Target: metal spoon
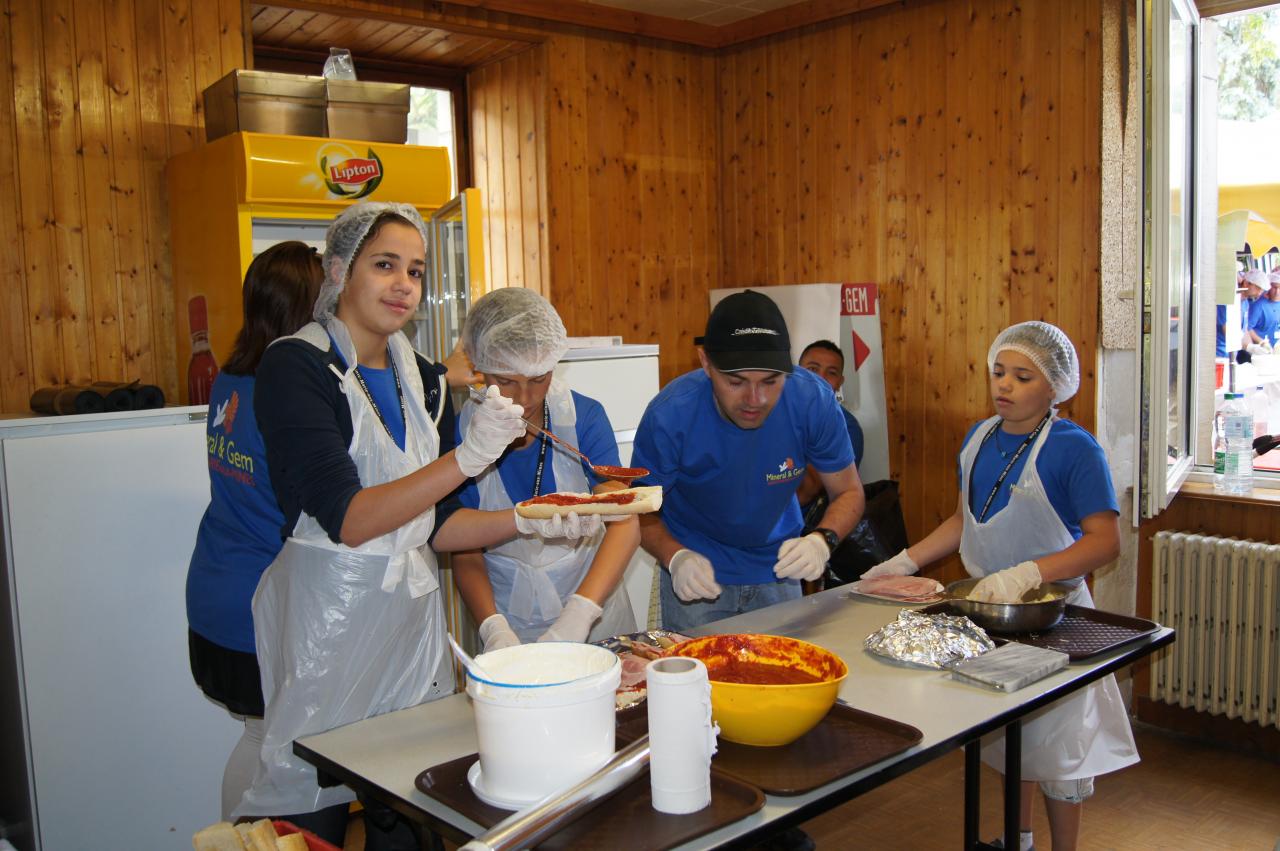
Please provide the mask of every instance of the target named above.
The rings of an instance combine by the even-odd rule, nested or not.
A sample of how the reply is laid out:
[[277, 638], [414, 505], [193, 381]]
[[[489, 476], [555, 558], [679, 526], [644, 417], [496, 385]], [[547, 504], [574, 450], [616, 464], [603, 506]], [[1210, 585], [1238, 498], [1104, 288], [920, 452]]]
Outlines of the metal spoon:
[[[599, 476], [604, 479], [614, 480], [628, 484], [634, 479], [648, 475], [650, 471], [644, 468], [637, 468], [619, 467], [608, 465], [594, 465], [587, 456], [571, 444], [545, 429], [522, 417], [528, 428], [537, 434], [544, 435], [563, 448], [579, 457]], [[472, 398], [479, 403], [484, 403], [486, 395], [473, 385], [469, 387]]]

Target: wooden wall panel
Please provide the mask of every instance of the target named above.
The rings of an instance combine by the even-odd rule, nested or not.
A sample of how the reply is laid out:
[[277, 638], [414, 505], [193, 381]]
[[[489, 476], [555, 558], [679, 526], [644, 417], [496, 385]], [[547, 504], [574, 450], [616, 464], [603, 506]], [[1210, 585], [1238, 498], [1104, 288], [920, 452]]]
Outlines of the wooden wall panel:
[[1091, 430], [1094, 425], [1099, 253], [1099, 25], [1099, 0], [1065, 4], [1047, 0], [923, 0], [777, 36], [720, 53], [721, 98], [723, 286], [871, 280], [881, 285], [891, 469], [903, 486], [909, 533], [914, 541], [955, 509], [954, 458], [968, 426], [990, 413], [985, 354], [996, 333], [1013, 322], [1036, 318], [1060, 324], [1076, 343], [1084, 363], [1081, 391], [1062, 411]]
[[3, 260], [4, 294], [0, 302], [0, 412], [25, 413], [32, 390], [40, 386], [91, 380], [141, 380], [159, 385], [176, 399], [177, 375], [172, 337], [173, 314], [162, 169], [167, 158], [204, 140], [199, 95], [203, 88], [244, 62], [243, 11], [238, 0], [46, 0], [8, 1], [0, 28], [0, 93], [0, 182], [14, 188], [0, 204], [0, 226], [16, 238]]

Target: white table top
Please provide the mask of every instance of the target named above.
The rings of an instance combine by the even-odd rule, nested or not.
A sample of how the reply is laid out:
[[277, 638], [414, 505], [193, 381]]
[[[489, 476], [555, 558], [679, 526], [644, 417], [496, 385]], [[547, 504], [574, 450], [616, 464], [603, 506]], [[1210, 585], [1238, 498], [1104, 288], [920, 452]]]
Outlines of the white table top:
[[[914, 747], [811, 792], [796, 796], [767, 796], [764, 809], [680, 847], [687, 849], [712, 848], [810, 804], [812, 815], [822, 810], [823, 799], [832, 799], [830, 806], [847, 799], [852, 785], [870, 788], [957, 748], [978, 735], [990, 731], [1147, 653], [1171, 639], [1168, 627], [1089, 663], [1074, 664], [1010, 695], [954, 681], [948, 673], [892, 664], [863, 650], [864, 637], [897, 617], [899, 606], [851, 597], [841, 587], [719, 622], [703, 632], [762, 632], [801, 638], [829, 649], [845, 659], [851, 672], [841, 687], [840, 698], [854, 708], [912, 725], [924, 734]], [[347, 771], [404, 803], [473, 836], [486, 830], [417, 790], [414, 779], [425, 769], [478, 751], [470, 700], [461, 693], [437, 701], [366, 720], [298, 740], [313, 760], [329, 766], [340, 780]]]

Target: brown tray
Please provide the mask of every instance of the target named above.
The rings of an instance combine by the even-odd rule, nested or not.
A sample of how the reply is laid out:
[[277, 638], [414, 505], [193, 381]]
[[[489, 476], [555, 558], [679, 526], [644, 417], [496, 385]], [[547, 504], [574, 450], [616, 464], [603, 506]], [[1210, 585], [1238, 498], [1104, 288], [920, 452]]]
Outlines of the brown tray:
[[[764, 796], [760, 789], [716, 771], [711, 772], [711, 804], [699, 812], [683, 815], [664, 814], [653, 809], [649, 776], [647, 770], [629, 784], [536, 846], [543, 849], [615, 849], [625, 842], [625, 837], [643, 835], [646, 847], [657, 849], [672, 848], [745, 817], [763, 807]], [[420, 791], [487, 829], [511, 815], [510, 811], [488, 805], [475, 796], [466, 778], [466, 772], [479, 757], [475, 753], [425, 770], [416, 777], [415, 784]]]
[[[1062, 620], [1051, 629], [1039, 632], [1026, 633], [1002, 639], [1000, 634], [993, 634], [993, 639], [999, 643], [1008, 640], [1066, 653], [1071, 662], [1085, 662], [1159, 630], [1158, 625], [1151, 621], [1092, 608], [1067, 604]], [[920, 610], [928, 614], [963, 614], [946, 603], [940, 603]]]
[[[907, 749], [922, 739], [921, 731], [908, 725], [837, 703], [815, 728], [791, 744], [779, 747], [759, 747], [743, 745], [720, 739], [712, 763], [714, 769], [756, 786], [770, 794], [793, 795], [805, 793]], [[619, 741], [631, 742], [648, 731], [648, 720], [646, 715], [621, 722], [618, 728]]]

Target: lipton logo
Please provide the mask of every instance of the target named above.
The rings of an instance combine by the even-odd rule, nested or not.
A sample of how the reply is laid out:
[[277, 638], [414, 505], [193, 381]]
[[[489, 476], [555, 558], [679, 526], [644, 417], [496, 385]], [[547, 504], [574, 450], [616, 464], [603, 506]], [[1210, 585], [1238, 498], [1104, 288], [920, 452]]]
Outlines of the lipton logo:
[[319, 165], [327, 190], [335, 196], [354, 200], [366, 197], [376, 190], [383, 177], [382, 163], [373, 149], [369, 148], [367, 158], [349, 157], [332, 163], [327, 156], [320, 158]]

